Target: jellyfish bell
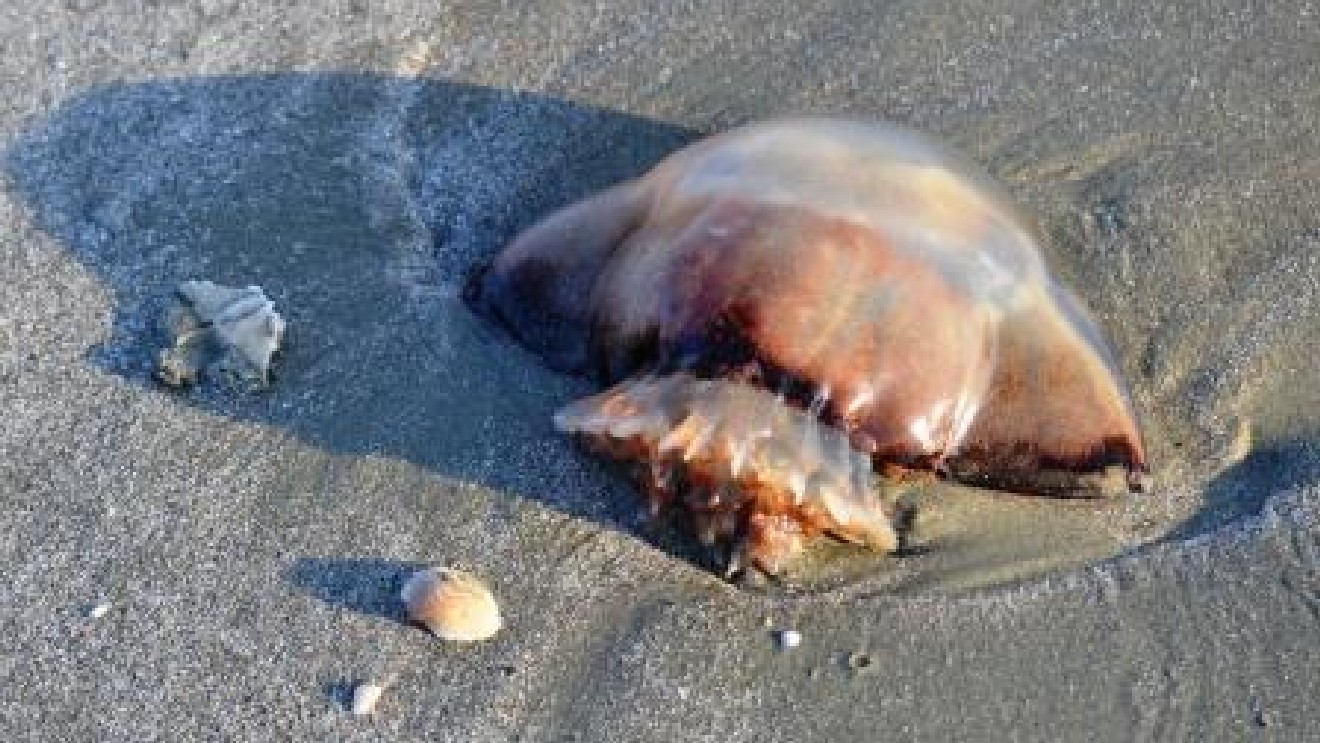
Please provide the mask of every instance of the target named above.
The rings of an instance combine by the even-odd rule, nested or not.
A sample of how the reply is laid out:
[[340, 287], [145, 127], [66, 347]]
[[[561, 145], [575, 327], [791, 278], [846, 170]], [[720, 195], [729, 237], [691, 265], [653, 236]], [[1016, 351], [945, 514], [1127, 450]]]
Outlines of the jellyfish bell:
[[[889, 552], [897, 545], [887, 508], [869, 485], [871, 472], [925, 472], [979, 486], [1064, 495], [1136, 490], [1146, 481], [1147, 462], [1133, 408], [1103, 335], [1076, 298], [1049, 274], [1026, 219], [989, 177], [917, 134], [890, 126], [853, 120], [795, 119], [752, 125], [698, 142], [658, 163], [649, 173], [565, 208], [521, 234], [471, 282], [468, 300], [559, 370], [593, 375], [610, 387], [561, 411], [555, 424], [612, 456], [641, 463], [643, 472], [682, 470], [682, 486], [737, 494], [720, 500], [669, 493], [670, 482], [644, 482], [653, 499], [686, 505], [692, 519], [760, 568], [776, 573], [809, 538], [823, 532]], [[827, 488], [805, 489], [803, 482], [829, 482]]]

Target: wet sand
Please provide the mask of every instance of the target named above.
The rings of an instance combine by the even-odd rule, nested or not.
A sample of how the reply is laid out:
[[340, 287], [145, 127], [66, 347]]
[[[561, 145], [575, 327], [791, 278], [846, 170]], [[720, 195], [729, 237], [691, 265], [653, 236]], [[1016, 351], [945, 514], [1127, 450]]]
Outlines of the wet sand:
[[[1139, 9], [1116, 3], [772, 4], [707, 4], [663, 14], [581, 4], [313, 3], [276, 9], [236, 1], [143, 5], [88, 2], [0, 14], [7, 96], [1, 102], [0, 425], [0, 666], [7, 691], [0, 718], [9, 740], [878, 740], [1308, 740], [1320, 713], [1320, 376], [1314, 369], [1320, 314], [1320, 9], [1296, 1], [1263, 7], [1205, 2]], [[552, 432], [551, 411], [590, 386], [556, 374], [465, 310], [457, 295], [467, 271], [548, 210], [640, 171], [699, 134], [786, 113], [845, 113], [895, 121], [938, 135], [983, 164], [1037, 217], [1053, 266], [1084, 297], [1113, 342], [1143, 419], [1157, 479], [1153, 493], [1111, 502], [1066, 502], [943, 487], [925, 494], [922, 554], [890, 559], [824, 546], [786, 584], [746, 588], [720, 581], [686, 540], [643, 520], [632, 485]], [[264, 287], [289, 322], [288, 349], [269, 392], [166, 391], [149, 378], [172, 288], [191, 278]], [[464, 565], [485, 577], [503, 601], [508, 628], [493, 641], [466, 649], [443, 645], [404, 623], [396, 589], [409, 570], [431, 563]], [[355, 682], [394, 676], [374, 719], [355, 719], [344, 710]], [[777, 651], [774, 629], [801, 630], [801, 647]]]

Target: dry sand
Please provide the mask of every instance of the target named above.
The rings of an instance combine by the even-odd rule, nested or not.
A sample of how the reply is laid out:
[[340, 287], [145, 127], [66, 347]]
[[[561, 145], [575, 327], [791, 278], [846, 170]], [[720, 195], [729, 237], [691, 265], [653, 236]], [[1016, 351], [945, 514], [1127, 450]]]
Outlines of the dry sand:
[[[1310, 3], [929, 2], [693, 3], [642, 12], [630, 4], [367, 2], [9, 2], [1, 11], [0, 194], [0, 565], [0, 726], [5, 740], [1256, 740], [1320, 739], [1320, 239], [1320, 7]], [[897, 560], [818, 550], [791, 588], [748, 590], [718, 581], [679, 539], [641, 523], [632, 486], [552, 433], [550, 411], [588, 387], [556, 375], [466, 312], [456, 297], [465, 271], [546, 210], [637, 172], [696, 135], [775, 114], [843, 112], [898, 121], [942, 136], [986, 165], [1037, 215], [1055, 266], [1081, 292], [1113, 340], [1144, 418], [1159, 485], [1152, 494], [1100, 506], [943, 489], [929, 499], [926, 554]], [[263, 285], [290, 322], [288, 355], [266, 394], [169, 393], [149, 381], [157, 318], [181, 280]], [[407, 572], [428, 563], [464, 564], [485, 577], [503, 600], [508, 629], [488, 644], [453, 649], [404, 624], [395, 592]], [[394, 677], [373, 718], [346, 713], [354, 682]], [[779, 652], [772, 629], [801, 630], [801, 646]]]

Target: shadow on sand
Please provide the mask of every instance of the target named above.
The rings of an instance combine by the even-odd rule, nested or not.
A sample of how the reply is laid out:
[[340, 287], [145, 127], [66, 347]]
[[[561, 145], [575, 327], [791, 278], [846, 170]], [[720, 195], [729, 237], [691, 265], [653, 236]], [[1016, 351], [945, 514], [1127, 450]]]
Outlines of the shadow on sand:
[[[509, 433], [484, 429], [531, 419], [531, 414], [503, 415], [505, 408], [540, 404], [550, 411], [575, 383], [545, 372], [496, 330], [471, 317], [456, 296], [467, 273], [525, 226], [554, 208], [642, 171], [695, 135], [678, 127], [562, 100], [440, 81], [353, 74], [279, 74], [175, 80], [99, 88], [74, 99], [18, 137], [5, 154], [6, 173], [36, 221], [87, 266], [112, 293], [116, 313], [109, 338], [88, 356], [101, 369], [149, 386], [156, 351], [166, 339], [156, 324], [179, 282], [193, 278], [264, 287], [289, 322], [288, 344], [271, 391], [239, 396], [204, 386], [185, 393], [189, 402], [222, 415], [280, 426], [333, 453], [396, 456], [454, 478], [535, 496], [524, 483], [502, 480]], [[537, 422], [537, 437], [548, 428], [548, 417]]]
[[314, 558], [304, 557], [296, 560], [285, 576], [288, 581], [312, 596], [330, 605], [346, 609], [358, 614], [383, 618], [405, 625], [408, 619], [399, 598], [403, 584], [409, 575], [428, 566], [419, 563], [371, 558]]
[[1270, 497], [1278, 493], [1320, 482], [1320, 436], [1298, 438], [1263, 446], [1213, 479], [1204, 491], [1204, 505], [1196, 514], [1169, 532], [1161, 542], [1176, 542], [1197, 537], [1258, 516], [1265, 507]]
[[[265, 288], [290, 327], [273, 388], [257, 394], [235, 394], [204, 385], [183, 393], [159, 390], [217, 415], [274, 426], [330, 453], [400, 458], [454, 481], [501, 489], [601, 524], [631, 530], [637, 506], [626, 494], [625, 485], [551, 433], [550, 412], [585, 385], [550, 373], [497, 330], [472, 317], [457, 295], [470, 269], [496, 252], [516, 232], [556, 207], [639, 173], [696, 136], [683, 128], [566, 100], [442, 81], [361, 74], [274, 74], [165, 80], [95, 88], [71, 100], [14, 138], [4, 155], [4, 174], [36, 224], [59, 241], [111, 294], [115, 313], [108, 337], [87, 356], [93, 366], [151, 389], [155, 352], [167, 341], [157, 323], [180, 281], [197, 278]], [[390, 597], [375, 590], [403, 568], [378, 561], [319, 559], [302, 560], [285, 578], [320, 598], [362, 612], [394, 617]]]
[[[377, 454], [407, 461], [458, 482], [474, 483], [537, 500], [573, 516], [634, 532], [635, 501], [627, 485], [550, 433], [550, 415], [557, 404], [586, 389], [585, 383], [553, 375], [501, 334], [470, 315], [457, 296], [468, 273], [521, 229], [554, 208], [636, 174], [697, 135], [680, 127], [546, 96], [441, 81], [358, 74], [220, 76], [101, 87], [68, 102], [13, 140], [4, 159], [8, 179], [38, 225], [59, 241], [111, 291], [116, 313], [108, 339], [88, 355], [95, 367], [148, 386], [155, 352], [165, 341], [155, 323], [179, 282], [194, 278], [265, 287], [289, 322], [288, 346], [274, 388], [262, 394], [236, 395], [202, 387], [183, 394], [190, 403], [219, 415], [275, 426], [335, 454]], [[1260, 511], [1266, 497], [1283, 485], [1320, 478], [1295, 464], [1317, 459], [1287, 447], [1259, 451], [1211, 485], [1207, 509], [1172, 532], [1168, 539], [1192, 537]], [[307, 558], [285, 577], [314, 596], [355, 611], [400, 620], [390, 590], [409, 566], [375, 560]]]

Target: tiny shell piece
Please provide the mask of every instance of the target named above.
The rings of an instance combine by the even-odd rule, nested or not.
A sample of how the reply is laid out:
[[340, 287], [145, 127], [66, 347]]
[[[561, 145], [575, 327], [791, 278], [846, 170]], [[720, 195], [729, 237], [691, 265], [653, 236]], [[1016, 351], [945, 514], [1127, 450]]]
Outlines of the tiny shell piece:
[[110, 602], [100, 602], [89, 609], [87, 615], [89, 618], [98, 619], [106, 616], [111, 608]]
[[798, 647], [802, 641], [802, 635], [799, 631], [793, 630], [784, 630], [778, 633], [778, 642], [780, 649], [787, 650]]
[[196, 384], [209, 356], [214, 353], [215, 342], [211, 331], [185, 299], [171, 305], [162, 319], [162, 328], [170, 337], [171, 345], [158, 353], [155, 374], [156, 379], [168, 387], [181, 388]]
[[351, 709], [352, 714], [356, 716], [365, 716], [373, 714], [378, 703], [385, 689], [385, 685], [372, 682], [366, 682], [356, 686], [354, 690]]
[[409, 577], [402, 589], [401, 596], [411, 620], [424, 625], [434, 634], [442, 639], [457, 642], [473, 642], [490, 638], [502, 628], [502, 619], [498, 605], [490, 590], [476, 577], [466, 572], [447, 568], [430, 568], [418, 572]]
[[845, 659], [845, 664], [849, 671], [855, 674], [860, 674], [867, 673], [874, 669], [875, 664], [872, 656], [867, 653], [859, 651], [855, 651], [848, 654]]

